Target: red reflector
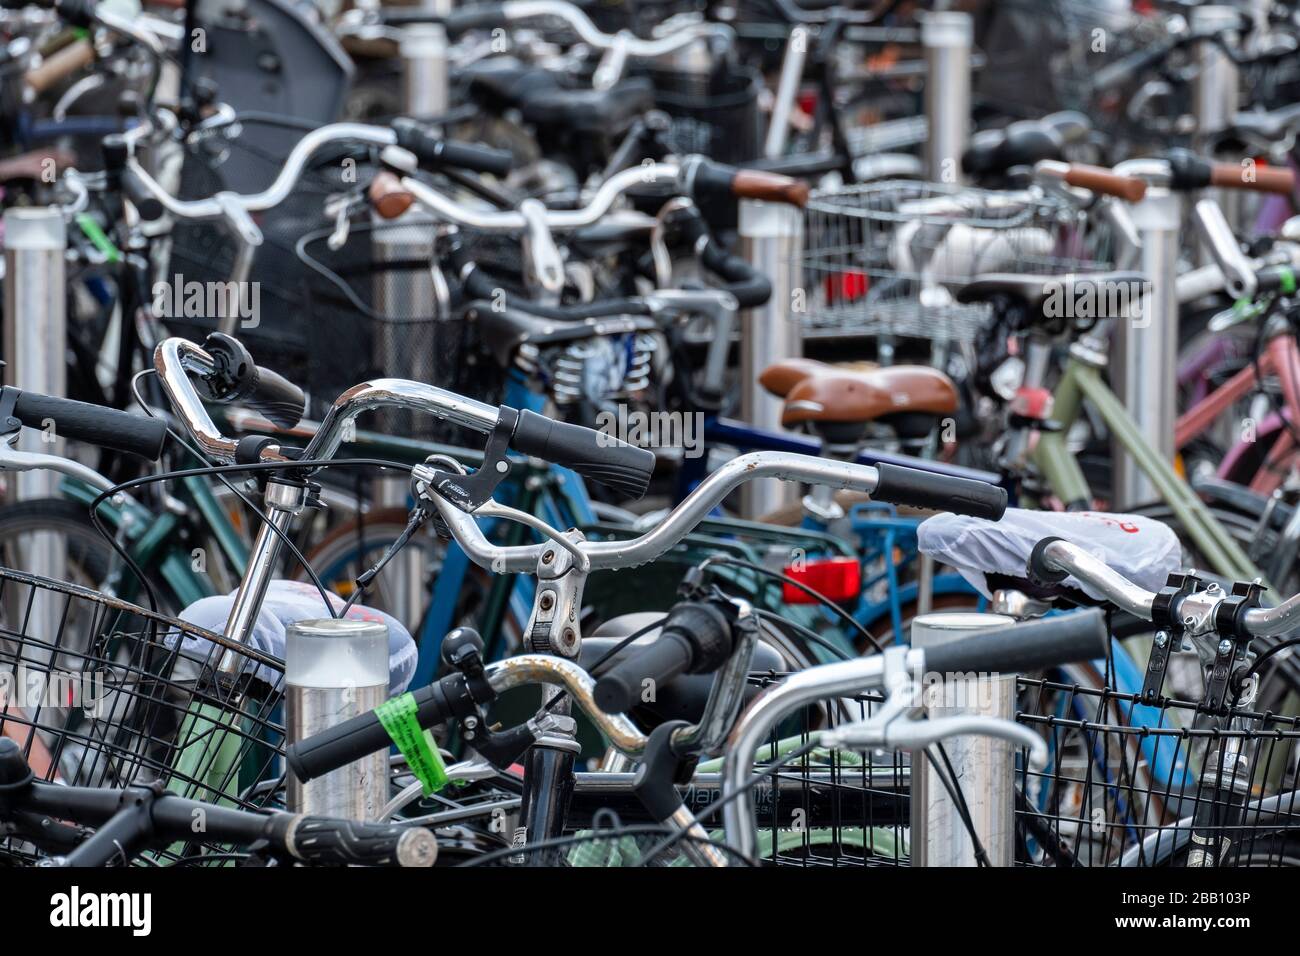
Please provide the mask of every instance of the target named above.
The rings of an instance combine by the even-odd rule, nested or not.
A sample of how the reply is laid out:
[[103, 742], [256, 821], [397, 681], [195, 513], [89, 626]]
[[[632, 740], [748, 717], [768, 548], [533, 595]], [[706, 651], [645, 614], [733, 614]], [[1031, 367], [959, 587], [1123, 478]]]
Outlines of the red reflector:
[[797, 96], [797, 104], [800, 111], [807, 115], [811, 115], [815, 112], [819, 93], [815, 90], [804, 90]]
[[[784, 573], [789, 577], [820, 593], [834, 602], [841, 603], [856, 599], [861, 591], [861, 568], [856, 557], [836, 557], [806, 561], [799, 568], [787, 567]], [[788, 583], [783, 583], [783, 600], [790, 604], [811, 604], [820, 602]]]
[[869, 277], [864, 273], [856, 271], [848, 271], [824, 276], [824, 292], [828, 303], [851, 302], [860, 298], [866, 294], [870, 285]]

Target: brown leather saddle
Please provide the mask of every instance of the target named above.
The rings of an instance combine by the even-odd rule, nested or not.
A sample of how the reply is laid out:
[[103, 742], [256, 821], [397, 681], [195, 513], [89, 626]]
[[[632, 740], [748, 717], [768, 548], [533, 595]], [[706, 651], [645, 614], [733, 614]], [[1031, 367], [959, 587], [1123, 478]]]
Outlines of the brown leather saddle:
[[896, 366], [856, 371], [809, 359], [793, 358], [769, 366], [759, 377], [760, 384], [771, 393], [785, 399], [781, 422], [787, 427], [807, 427], [822, 433], [830, 441], [853, 441], [860, 437], [869, 423], [878, 422], [891, 426], [899, 438], [919, 438], [928, 435], [940, 418], [955, 415], [960, 404], [957, 389], [949, 377], [942, 372], [925, 366]]

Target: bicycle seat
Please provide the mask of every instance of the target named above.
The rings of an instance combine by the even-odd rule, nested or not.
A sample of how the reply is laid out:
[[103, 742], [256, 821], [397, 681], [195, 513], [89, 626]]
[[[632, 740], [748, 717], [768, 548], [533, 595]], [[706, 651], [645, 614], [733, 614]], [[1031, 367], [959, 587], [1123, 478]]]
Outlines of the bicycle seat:
[[[276, 579], [269, 584], [264, 602], [248, 642], [256, 650], [281, 660], [285, 657], [287, 626], [299, 621], [320, 619], [329, 616], [315, 587], [304, 582]], [[404, 692], [414, 675], [418, 654], [415, 642], [405, 627], [395, 618], [383, 611], [357, 604], [348, 610], [347, 619], [382, 623], [388, 627], [390, 681], [389, 696]], [[179, 616], [181, 620], [219, 634], [223, 631], [235, 599], [233, 594], [204, 597], [186, 607]], [[209, 643], [203, 639], [186, 634], [183, 648], [204, 658], [212, 653], [212, 648], [197, 645]], [[282, 674], [259, 664], [257, 677], [277, 687], [282, 681]], [[344, 603], [342, 598], [330, 595], [336, 612], [342, 609]], [[174, 642], [174, 633], [167, 638]]]
[[[956, 569], [987, 598], [997, 587], [1015, 586], [1032, 594], [1037, 589], [1026, 577], [1026, 567], [1033, 548], [1045, 537], [1059, 537], [1086, 550], [1131, 581], [1148, 590], [1160, 590], [1170, 573], [1182, 566], [1182, 550], [1176, 534], [1163, 523], [1143, 516], [1094, 512], [1051, 512], [1009, 508], [998, 522], [947, 513], [927, 518], [918, 528], [919, 550]], [[1095, 600], [1101, 598], [1072, 577], [1062, 582], [1061, 587], [1082, 592]]]
[[[950, 378], [941, 371], [923, 366], [896, 366], [860, 371], [825, 366], [821, 368], [808, 368], [808, 374], [788, 389], [781, 420], [786, 427], [806, 424], [822, 430], [841, 431], [834, 426], [853, 426], [842, 434], [827, 434], [831, 440], [851, 440], [850, 430], [860, 431], [868, 423], [880, 421], [894, 428], [900, 437], [920, 437], [929, 433], [938, 417], [955, 414], [959, 405], [958, 393]], [[789, 376], [795, 370], [787, 368], [784, 372]]]
[[[713, 684], [714, 674], [683, 674], [658, 689], [654, 700], [642, 704], [628, 714], [645, 733], [664, 722], [681, 719], [695, 723], [702, 717]], [[627, 637], [663, 618], [662, 612], [639, 612], [619, 616], [603, 623], [582, 640], [578, 663], [585, 669], [589, 669]], [[782, 673], [788, 669], [784, 658], [776, 648], [760, 640], [756, 645], [749, 673], [775, 672]], [[650, 643], [659, 637], [659, 629], [655, 628], [636, 640], [629, 647]], [[745, 692], [746, 704], [756, 695], [760, 688], [750, 685]], [[625, 649], [614, 656], [614, 661], [626, 653]]]
[[1221, 135], [1228, 137], [1248, 137], [1257, 141], [1275, 141], [1280, 140], [1300, 127], [1300, 104], [1292, 104], [1267, 112], [1248, 112], [1238, 113], [1233, 117], [1232, 124]]
[[466, 309], [475, 315], [480, 328], [481, 338], [491, 350], [496, 361], [503, 366], [509, 365], [518, 349], [525, 344], [545, 346], [608, 335], [654, 330], [658, 327], [654, 319], [646, 316], [618, 315], [570, 320], [537, 316], [517, 309], [497, 310], [482, 302], [481, 307]]
[[539, 126], [568, 128], [574, 131], [616, 135], [630, 125], [633, 119], [653, 108], [654, 92], [652, 82], [645, 78], [627, 78], [605, 90], [567, 88], [564, 84], [565, 78], [551, 71], [507, 58], [492, 58], [466, 69], [469, 95], [492, 113], [514, 107], [525, 121]]
[[768, 392], [778, 397], [785, 397], [794, 386], [814, 375], [843, 371], [842, 368], [812, 359], [802, 358], [790, 358], [770, 365], [760, 373], [758, 381]]
[[999, 300], [1017, 300], [1033, 311], [1040, 312], [1056, 297], [1065, 302], [1076, 303], [1088, 297], [1105, 305], [1119, 287], [1126, 289], [1126, 305], [1135, 302], [1145, 291], [1146, 277], [1143, 273], [1134, 271], [1114, 271], [1108, 272], [1076, 274], [1038, 275], [1015, 273], [992, 273], [980, 275], [956, 291], [957, 301], [964, 303], [995, 302]]

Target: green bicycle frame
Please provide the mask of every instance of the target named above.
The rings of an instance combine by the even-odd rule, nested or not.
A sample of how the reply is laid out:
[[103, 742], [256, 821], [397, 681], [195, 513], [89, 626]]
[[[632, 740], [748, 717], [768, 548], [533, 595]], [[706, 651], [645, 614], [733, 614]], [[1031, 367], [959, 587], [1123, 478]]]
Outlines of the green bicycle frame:
[[1152, 449], [1118, 397], [1105, 382], [1096, 366], [1078, 357], [1072, 350], [1054, 395], [1053, 418], [1061, 427], [1056, 432], [1040, 431], [1032, 457], [1051, 490], [1068, 506], [1089, 505], [1093, 496], [1077, 459], [1067, 446], [1066, 437], [1079, 416], [1085, 399], [1096, 409], [1109, 430], [1158, 491], [1162, 500], [1168, 505], [1213, 571], [1233, 581], [1263, 579], [1263, 574], [1169, 462]]

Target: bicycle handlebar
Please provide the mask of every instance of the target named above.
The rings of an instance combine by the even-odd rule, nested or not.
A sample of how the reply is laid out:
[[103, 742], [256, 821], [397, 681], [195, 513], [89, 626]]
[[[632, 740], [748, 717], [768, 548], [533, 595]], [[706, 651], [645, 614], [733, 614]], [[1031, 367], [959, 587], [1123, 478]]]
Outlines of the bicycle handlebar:
[[[591, 569], [619, 569], [636, 567], [654, 560], [679, 542], [736, 488], [747, 481], [774, 478], [863, 492], [885, 502], [940, 507], [997, 521], [1006, 508], [1006, 489], [970, 479], [942, 476], [884, 463], [877, 467], [785, 452], [754, 452], [731, 459], [707, 477], [651, 531], [630, 540], [580, 541], [570, 545], [588, 559]], [[555, 546], [548, 543], [520, 546], [503, 546], [489, 542], [472, 516], [434, 492], [430, 497], [457, 542], [474, 563], [497, 572], [535, 572], [545, 552]], [[416, 466], [412, 473], [416, 481], [429, 488], [434, 472], [427, 466]]]
[[[608, 212], [619, 197], [639, 185], [669, 182], [680, 195], [694, 199], [707, 198], [754, 199], [803, 207], [809, 195], [808, 185], [790, 177], [728, 166], [697, 156], [687, 156], [680, 163], [666, 162], [640, 165], [620, 171], [602, 182], [585, 206], [569, 210], [546, 209], [539, 217], [549, 230], [569, 232], [592, 225]], [[381, 158], [402, 176], [397, 185], [385, 178], [370, 196], [377, 203], [392, 196], [394, 213], [400, 214], [409, 203], [403, 191], [441, 219], [456, 225], [485, 232], [506, 233], [524, 233], [530, 226], [530, 220], [519, 210], [490, 210], [468, 207], [447, 196], [437, 189], [409, 175], [413, 170], [415, 156], [407, 151], [386, 149]]]
[[[894, 687], [895, 674], [911, 685], [931, 674], [1009, 673], [1022, 669], [1040, 669], [1104, 656], [1108, 635], [1102, 614], [1095, 610], [1040, 621], [1032, 625], [1017, 625], [968, 637], [929, 649], [893, 647], [882, 654], [810, 668], [791, 675], [764, 691], [750, 704], [727, 740], [722, 773], [725, 829], [728, 843], [747, 856], [757, 849], [754, 828], [754, 799], [750, 786], [755, 754], [777, 724], [792, 712], [821, 700], [855, 695], [884, 686]], [[908, 741], [909, 735], [891, 732], [888, 724], [905, 718], [911, 701], [898, 701], [892, 695], [872, 720], [882, 720], [880, 740]], [[950, 733], [970, 732], [962, 723], [949, 725]], [[848, 739], [848, 727], [837, 730]], [[924, 733], [910, 738], [924, 742]]]
[[167, 436], [166, 425], [163, 420], [130, 413], [116, 409], [7, 387], [2, 390], [4, 396], [14, 395], [12, 415], [17, 422], [28, 427], [40, 429], [52, 427], [54, 436], [87, 442], [105, 448], [128, 453], [153, 461], [159, 459]]
[[0, 819], [20, 811], [96, 827], [96, 832], [58, 862], [66, 866], [102, 866], [151, 846], [194, 838], [194, 819], [204, 819], [204, 840], [243, 846], [266, 842], [275, 855], [296, 861], [326, 865], [432, 866], [437, 854], [437, 842], [432, 831], [422, 827], [372, 823], [295, 814], [280, 811], [250, 812], [141, 788], [117, 789], [58, 785], [36, 780], [16, 741], [0, 737]]
[[[1135, 584], [1083, 549], [1060, 538], [1046, 538], [1039, 542], [1030, 558], [1028, 573], [1039, 580], [1060, 581], [1072, 576], [1119, 608], [1144, 620], [1151, 621], [1156, 594]], [[1253, 637], [1274, 636], [1287, 633], [1300, 625], [1300, 594], [1270, 608], [1254, 608], [1234, 617], [1232, 622], [1219, 622], [1217, 613], [1230, 593], [1216, 589], [1189, 593], [1167, 611], [1172, 619], [1183, 621], [1190, 636], [1214, 632], [1222, 623], [1231, 623], [1241, 634]]]

